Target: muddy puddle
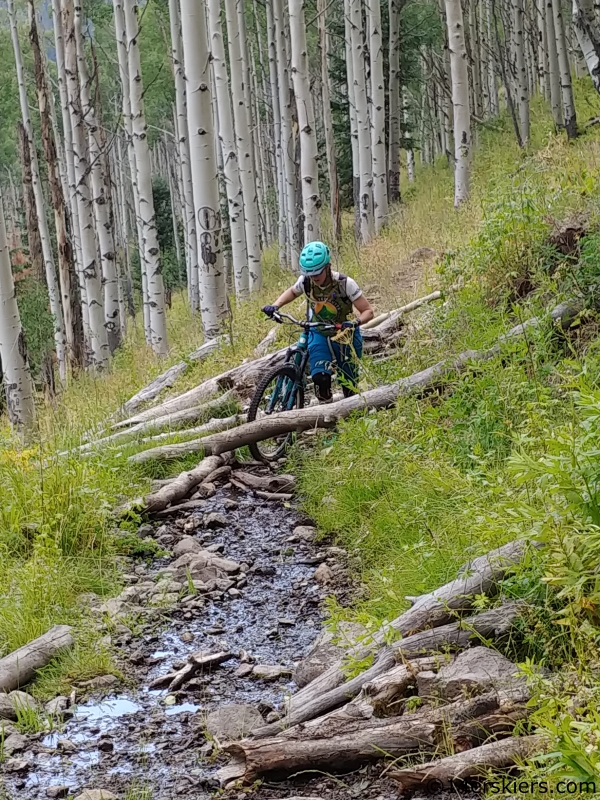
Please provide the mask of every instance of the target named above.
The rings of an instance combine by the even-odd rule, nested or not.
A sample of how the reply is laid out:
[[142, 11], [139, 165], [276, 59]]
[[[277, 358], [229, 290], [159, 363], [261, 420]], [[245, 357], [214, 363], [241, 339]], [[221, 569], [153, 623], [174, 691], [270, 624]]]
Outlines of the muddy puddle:
[[[333, 591], [322, 587], [314, 578], [315, 568], [331, 555], [326, 546], [292, 536], [295, 526], [308, 522], [294, 509], [221, 490], [206, 503], [203, 513], [218, 512], [226, 518], [226, 526], [212, 531], [198, 529], [191, 533], [220, 555], [240, 563], [247, 576], [232, 596], [226, 591], [222, 599], [209, 598], [202, 609], [183, 605], [158, 613], [158, 618], [113, 636], [125, 682], [79, 704], [60, 730], [30, 738], [29, 748], [20, 755], [30, 766], [21, 773], [3, 776], [9, 800], [33, 800], [59, 795], [57, 787], [68, 787], [68, 796], [75, 796], [86, 788], [110, 789], [120, 800], [174, 800], [181, 797], [199, 800], [218, 795], [213, 773], [225, 762], [206, 735], [205, 720], [208, 712], [231, 703], [250, 703], [266, 718], [281, 706], [285, 695], [295, 688], [289, 673], [271, 682], [244, 674], [243, 664], [280, 665], [289, 669], [305, 654], [320, 631], [324, 614], [322, 599]], [[182, 666], [188, 655], [199, 650], [232, 652], [232, 657], [216, 669], [198, 675], [178, 692], [149, 689], [154, 679]], [[149, 566], [143, 580], [154, 579], [172, 560], [166, 558]], [[265, 797], [287, 797], [304, 792], [281, 789], [276, 793], [264, 786]], [[161, 531], [176, 531], [181, 537], [181, 523], [171, 519]]]

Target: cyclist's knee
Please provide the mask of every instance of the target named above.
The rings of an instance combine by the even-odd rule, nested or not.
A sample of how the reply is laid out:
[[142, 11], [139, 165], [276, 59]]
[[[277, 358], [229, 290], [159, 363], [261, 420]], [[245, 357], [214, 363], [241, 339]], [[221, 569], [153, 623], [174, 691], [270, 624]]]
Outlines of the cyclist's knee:
[[318, 400], [322, 402], [332, 400], [331, 381], [331, 375], [325, 372], [319, 372], [313, 375], [313, 381], [315, 388], [315, 392]]

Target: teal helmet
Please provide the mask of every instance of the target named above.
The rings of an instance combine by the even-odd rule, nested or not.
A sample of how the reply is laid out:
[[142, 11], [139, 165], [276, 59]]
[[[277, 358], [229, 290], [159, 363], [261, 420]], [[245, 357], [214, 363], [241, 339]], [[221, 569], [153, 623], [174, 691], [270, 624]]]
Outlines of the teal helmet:
[[330, 252], [328, 247], [323, 242], [315, 241], [306, 245], [301, 252], [299, 261], [301, 273], [306, 276], [311, 277], [318, 275], [330, 264]]

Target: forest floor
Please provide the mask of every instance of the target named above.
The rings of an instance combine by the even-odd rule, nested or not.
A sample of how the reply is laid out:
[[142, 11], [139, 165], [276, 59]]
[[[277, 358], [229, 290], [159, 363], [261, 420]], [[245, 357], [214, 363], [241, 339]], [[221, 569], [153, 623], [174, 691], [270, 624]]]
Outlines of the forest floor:
[[[334, 628], [349, 619], [373, 630], [408, 606], [405, 597], [428, 591], [450, 579], [465, 560], [520, 536], [537, 535], [549, 544], [544, 554], [504, 583], [504, 594], [526, 600], [533, 612], [507, 654], [530, 670], [533, 663], [561, 672], [561, 681], [538, 682], [535, 726], [553, 738], [561, 724], [568, 733], [568, 746], [557, 742], [559, 768], [572, 775], [575, 752], [583, 774], [600, 774], [599, 761], [589, 749], [600, 735], [597, 679], [600, 598], [596, 588], [599, 511], [597, 426], [600, 419], [600, 349], [595, 305], [600, 271], [600, 135], [594, 126], [570, 146], [552, 131], [546, 110], [534, 103], [532, 143], [526, 153], [518, 150], [507, 119], [495, 130], [480, 130], [471, 203], [457, 213], [452, 209], [452, 177], [445, 162], [419, 170], [417, 184], [408, 187], [387, 232], [358, 253], [348, 230], [336, 259], [340, 269], [354, 276], [383, 311], [432, 286], [462, 283], [463, 289], [408, 321], [406, 345], [397, 357], [379, 364], [365, 359], [361, 389], [390, 382], [466, 349], [488, 348], [516, 323], [544, 313], [562, 299], [581, 298], [588, 308], [575, 332], [562, 336], [546, 322], [488, 361], [451, 376], [429, 397], [403, 399], [394, 409], [357, 416], [291, 452], [287, 469], [298, 475], [301, 510], [255, 503], [220, 489], [205, 510], [224, 514], [227, 523], [205, 540], [250, 569], [242, 598], [227, 596], [192, 612], [183, 607], [150, 609], [108, 632], [97, 628], [94, 595], [103, 601], [156, 576], [169, 565], [165, 553], [181, 530], [176, 519], [145, 541], [136, 535], [143, 519], [115, 522], [114, 506], [148, 492], [152, 479], [168, 477], [198, 462], [197, 455], [152, 467], [127, 464], [132, 448], [107, 448], [93, 458], [57, 457], [100, 424], [140, 387], [201, 344], [199, 325], [176, 298], [168, 323], [172, 352], [165, 364], [155, 361], [134, 329], [107, 376], [83, 376], [40, 412], [38, 440], [25, 449], [4, 430], [0, 434], [0, 653], [9, 652], [60, 622], [75, 625], [76, 648], [43, 671], [31, 690], [40, 704], [98, 677], [113, 675], [119, 682], [89, 695], [63, 731], [48, 731], [44, 712], [18, 722], [19, 730], [34, 739], [33, 768], [6, 777], [6, 799], [44, 797], [50, 785], [111, 787], [121, 800], [211, 796], [210, 778], [220, 758], [204, 735], [204, 715], [219, 702], [280, 701], [291, 686], [286, 679], [272, 685], [234, 675], [240, 660], [228, 661], [204, 682], [165, 706], [166, 692], [150, 693], [148, 683], [189, 652], [224, 639], [231, 650], [251, 649], [263, 663], [292, 667], [325, 621]], [[233, 343], [189, 368], [170, 392], [176, 394], [246, 359], [271, 327], [258, 310], [290, 280], [266, 254], [266, 289], [249, 303], [233, 308]], [[350, 778], [319, 776], [297, 793], [332, 798], [388, 798], [376, 770]], [[312, 580], [319, 558], [345, 559], [327, 552], [330, 542], [350, 554], [341, 593]], [[558, 223], [576, 213], [585, 215], [585, 233], [567, 255], [550, 242]], [[286, 541], [307, 513], [325, 538], [316, 544]], [[600, 112], [598, 97], [577, 83], [581, 121]], [[294, 796], [291, 784], [265, 784], [257, 789], [259, 800]], [[250, 570], [256, 563], [275, 569], [275, 575]], [[59, 738], [69, 740], [64, 754], [57, 746]], [[288, 334], [280, 329], [277, 342], [283, 346]]]

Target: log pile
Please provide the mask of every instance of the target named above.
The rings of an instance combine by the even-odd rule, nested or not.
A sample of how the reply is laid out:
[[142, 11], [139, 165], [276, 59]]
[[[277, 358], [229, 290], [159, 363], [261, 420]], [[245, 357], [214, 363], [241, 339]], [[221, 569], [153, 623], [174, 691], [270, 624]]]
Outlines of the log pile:
[[[409, 757], [418, 765], [390, 773], [405, 793], [436, 779], [443, 788], [454, 778], [480, 776], [489, 768], [510, 766], [544, 749], [541, 736], [514, 737], [515, 727], [528, 719], [530, 693], [516, 666], [494, 649], [511, 636], [523, 608], [519, 602], [504, 602], [481, 613], [471, 614], [475, 597], [484, 593], [492, 597], [502, 577], [522, 558], [527, 548], [523, 542], [512, 542], [466, 564], [456, 579], [435, 591], [415, 599], [412, 606], [370, 640], [353, 646], [342, 661], [333, 665], [290, 699], [280, 721], [254, 729], [249, 737], [225, 745], [231, 761], [217, 773], [222, 786], [251, 783], [261, 776], [279, 777], [305, 770], [347, 771], [379, 759]], [[350, 681], [345, 679], [343, 664], [358, 662], [371, 654], [373, 663]], [[385, 644], [392, 629], [403, 635], [394, 644]]]

